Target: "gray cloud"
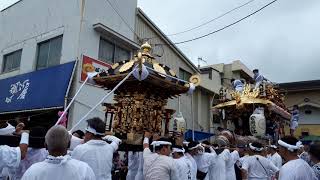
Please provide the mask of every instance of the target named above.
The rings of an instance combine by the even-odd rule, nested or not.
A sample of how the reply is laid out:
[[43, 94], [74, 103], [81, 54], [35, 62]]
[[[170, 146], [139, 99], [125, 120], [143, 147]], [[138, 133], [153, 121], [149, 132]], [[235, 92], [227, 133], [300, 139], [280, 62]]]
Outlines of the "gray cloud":
[[[317, 20], [320, 16], [320, 1], [316, 0], [280, 0], [262, 11], [232, 27], [206, 38], [185, 44], [179, 46], [194, 63], [199, 55], [201, 56], [211, 64], [223, 62], [227, 63], [240, 58], [249, 68], [260, 68], [263, 74], [273, 81], [280, 82], [316, 79], [320, 79], [320, 22]], [[139, 0], [138, 4], [155, 23], [166, 33], [172, 33], [179, 32], [202, 23], [227, 11], [243, 3], [247, 2], [247, 0], [234, 0], [214, 1], [210, 0], [192, 1], [188, 1], [178, 0], [174, 1], [164, 0], [160, 1], [150, 0]], [[250, 13], [271, 1], [263, 0], [257, 0], [249, 5], [223, 18], [195, 31], [190, 32], [183, 35], [170, 37], [174, 41], [179, 41], [189, 39], [204, 34], [222, 27]]]

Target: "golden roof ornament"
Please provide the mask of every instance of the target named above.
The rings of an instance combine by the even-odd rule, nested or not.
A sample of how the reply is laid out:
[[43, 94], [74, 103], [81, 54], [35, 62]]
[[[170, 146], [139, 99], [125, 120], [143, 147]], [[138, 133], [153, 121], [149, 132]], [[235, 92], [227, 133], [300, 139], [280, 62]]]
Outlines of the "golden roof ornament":
[[144, 54], [150, 55], [150, 52], [152, 48], [150, 44], [147, 42], [145, 42], [142, 46], [141, 44], [141, 49]]
[[237, 104], [241, 103], [241, 100], [246, 99], [253, 99], [258, 97], [259, 96], [259, 92], [260, 92], [258, 88], [256, 88], [251, 91], [251, 89], [250, 84], [245, 84], [244, 88], [242, 92], [236, 91], [231, 92], [231, 94], [232, 98], [236, 100]]

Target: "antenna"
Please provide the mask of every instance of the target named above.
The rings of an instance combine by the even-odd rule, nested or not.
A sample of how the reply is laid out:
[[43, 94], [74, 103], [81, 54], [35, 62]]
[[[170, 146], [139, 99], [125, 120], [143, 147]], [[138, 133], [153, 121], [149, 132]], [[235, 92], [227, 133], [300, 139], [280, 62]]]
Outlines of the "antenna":
[[206, 62], [204, 63], [208, 64], [207, 61], [203, 60], [203, 58], [202, 57], [198, 57], [198, 69], [200, 69], [200, 62]]

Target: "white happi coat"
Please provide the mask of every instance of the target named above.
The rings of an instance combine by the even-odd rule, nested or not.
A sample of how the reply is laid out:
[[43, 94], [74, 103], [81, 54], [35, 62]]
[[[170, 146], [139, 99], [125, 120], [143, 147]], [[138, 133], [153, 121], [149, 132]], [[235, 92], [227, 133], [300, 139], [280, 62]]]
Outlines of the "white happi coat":
[[248, 180], [269, 180], [269, 179], [271, 176], [271, 174], [275, 174], [279, 170], [271, 161], [264, 157], [259, 155], [253, 155], [255, 156], [250, 156], [244, 159], [242, 166], [242, 169], [246, 170], [248, 175]]
[[227, 161], [229, 161], [231, 157], [230, 158], [230, 153], [228, 149], [225, 149], [225, 150], [216, 156], [215, 161], [215, 165], [210, 167], [210, 175], [209, 179], [212, 180], [227, 180], [227, 173], [229, 172], [226, 172], [226, 165]]
[[145, 148], [143, 152], [144, 164], [143, 169], [144, 179], [147, 180], [176, 180], [178, 179], [177, 175], [178, 175], [177, 171], [177, 167], [175, 165], [173, 158], [164, 155], [160, 155], [156, 153], [152, 153], [149, 148]]
[[190, 180], [192, 179], [191, 170], [192, 164], [190, 160], [185, 156], [182, 156], [182, 157], [178, 159], [174, 159], [177, 169], [178, 175], [178, 179], [181, 180]]
[[209, 178], [211, 173], [209, 171], [209, 167], [214, 165], [216, 158], [216, 154], [214, 153], [210, 153], [204, 152], [206, 153], [196, 155], [194, 158], [197, 164], [197, 170], [198, 170], [204, 173], [207, 173], [205, 180], [209, 180], [211, 178]]
[[143, 156], [143, 152], [138, 152], [139, 154], [139, 165], [137, 173], [135, 177], [135, 180], [144, 180], [143, 173], [143, 163], [144, 165]]
[[72, 158], [85, 162], [93, 169], [95, 176], [97, 180], [111, 180], [111, 174], [113, 158], [113, 154], [118, 148], [118, 144], [114, 142], [110, 144], [102, 140], [91, 140], [83, 144], [76, 146], [72, 153]]
[[1, 145], [0, 148], [0, 180], [7, 178], [5, 174], [2, 174], [4, 168], [9, 168], [7, 169], [14, 168], [18, 167], [21, 159], [21, 152], [19, 147], [10, 147], [5, 145]]
[[278, 168], [280, 169], [282, 165], [282, 159], [280, 155], [276, 152], [276, 153], [271, 156], [270, 157], [271, 162]]
[[225, 154], [228, 156], [230, 156], [229, 161], [226, 162], [226, 169], [227, 175], [226, 173], [227, 179], [228, 180], [236, 180], [235, 168], [234, 167], [235, 163], [240, 159], [238, 151], [233, 151], [232, 153], [228, 150], [229, 153]]
[[31, 167], [31, 165], [35, 163], [44, 161], [48, 155], [48, 151], [44, 148], [39, 149], [33, 148], [28, 148], [28, 151], [25, 158], [22, 160], [17, 168], [10, 168], [9, 170], [10, 180], [20, 180], [27, 169]]
[[197, 178], [196, 179], [197, 171], [197, 164], [194, 158], [188, 153], [185, 154], [185, 155], [187, 159], [191, 162], [192, 167], [191, 168], [191, 180], [196, 180]]
[[295, 159], [297, 160], [292, 160], [283, 165], [280, 170], [279, 176], [279, 180], [316, 180], [316, 177], [312, 169], [308, 164], [308, 163], [301, 159]]
[[134, 152], [130, 151], [129, 153], [128, 151], [128, 172], [126, 178], [128, 180], [135, 180], [135, 178], [138, 173], [139, 168], [140, 160], [142, 156], [143, 155], [139, 152]]
[[25, 173], [22, 178], [22, 180], [95, 180], [95, 176], [92, 169], [86, 163], [73, 159], [68, 155], [57, 157], [55, 157], [48, 155], [45, 161], [33, 164]]

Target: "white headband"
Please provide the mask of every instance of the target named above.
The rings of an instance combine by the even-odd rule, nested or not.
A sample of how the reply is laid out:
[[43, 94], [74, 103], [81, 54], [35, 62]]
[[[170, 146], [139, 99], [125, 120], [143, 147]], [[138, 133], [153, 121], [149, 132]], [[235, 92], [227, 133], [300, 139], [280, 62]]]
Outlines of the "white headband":
[[296, 145], [291, 145], [281, 140], [278, 140], [278, 144], [282, 146], [283, 147], [287, 148], [289, 151], [294, 152], [294, 150], [296, 150], [300, 148], [302, 144], [302, 142], [300, 141], [297, 142]]
[[188, 150], [198, 149], [196, 148], [202, 147], [200, 143], [195, 146], [196, 147], [188, 148]]
[[250, 149], [256, 151], [260, 152], [263, 151], [264, 148], [263, 147], [259, 148], [253, 146], [251, 142], [249, 145]]
[[178, 148], [173, 148], [172, 150], [173, 154], [175, 152], [180, 153], [184, 153], [185, 151], [185, 149], [183, 147], [182, 149]]
[[100, 133], [96, 131], [96, 130], [89, 126], [85, 129], [88, 133], [89, 132], [95, 135], [100, 135], [104, 136], [106, 134], [104, 133]]
[[173, 144], [167, 141], [154, 141], [150, 144], [153, 146], [167, 145], [171, 145]]
[[273, 145], [268, 146], [275, 149], [277, 149], [277, 146]]

